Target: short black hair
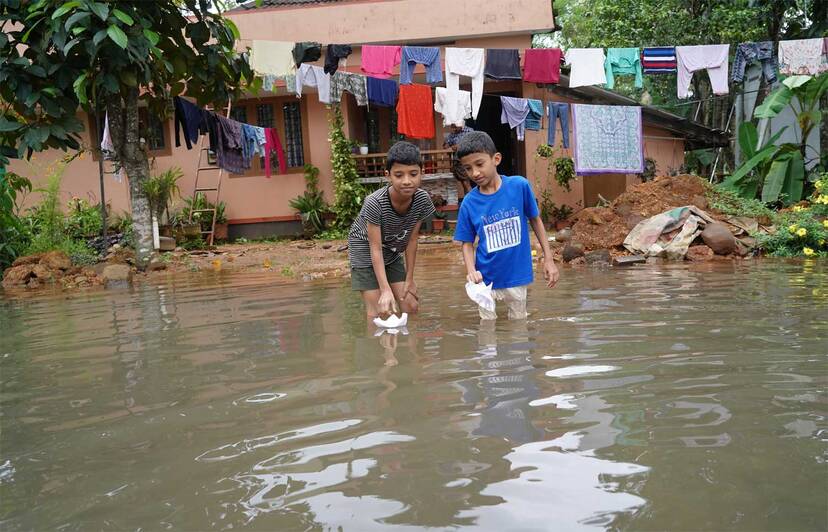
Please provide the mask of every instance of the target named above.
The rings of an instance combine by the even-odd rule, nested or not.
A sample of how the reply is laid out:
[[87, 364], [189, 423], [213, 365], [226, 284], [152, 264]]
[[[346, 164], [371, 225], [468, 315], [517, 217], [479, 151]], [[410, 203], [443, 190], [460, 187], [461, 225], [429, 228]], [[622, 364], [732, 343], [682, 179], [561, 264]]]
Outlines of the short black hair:
[[477, 153], [485, 153], [493, 157], [497, 151], [496, 147], [492, 139], [486, 132], [480, 131], [473, 131], [464, 135], [459, 142], [456, 154], [457, 158], [461, 159], [466, 156]]
[[415, 145], [406, 141], [398, 141], [389, 150], [387, 154], [386, 169], [389, 172], [394, 164], [409, 165], [414, 165], [422, 167], [422, 160], [419, 148]]

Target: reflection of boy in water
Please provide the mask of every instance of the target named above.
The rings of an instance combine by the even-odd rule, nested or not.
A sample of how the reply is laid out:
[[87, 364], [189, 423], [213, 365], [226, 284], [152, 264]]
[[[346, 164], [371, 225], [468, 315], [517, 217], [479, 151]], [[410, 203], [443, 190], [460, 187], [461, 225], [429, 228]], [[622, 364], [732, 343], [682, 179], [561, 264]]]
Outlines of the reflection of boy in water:
[[[446, 134], [443, 145], [444, 149], [450, 149], [455, 152], [460, 141], [467, 133], [475, 131], [471, 128], [464, 125], [451, 124], [449, 127], [450, 133]], [[465, 195], [476, 185], [469, 179], [454, 152], [452, 155], [452, 173], [462, 186]]]

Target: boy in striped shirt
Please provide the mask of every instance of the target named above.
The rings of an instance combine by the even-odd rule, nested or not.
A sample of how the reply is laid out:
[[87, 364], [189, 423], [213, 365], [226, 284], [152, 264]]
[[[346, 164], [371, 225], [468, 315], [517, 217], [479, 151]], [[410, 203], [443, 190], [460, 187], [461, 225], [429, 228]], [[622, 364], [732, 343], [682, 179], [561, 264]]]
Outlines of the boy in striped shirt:
[[413, 276], [420, 228], [423, 220], [433, 215], [435, 208], [428, 193], [419, 188], [422, 177], [422, 161], [419, 149], [409, 142], [401, 141], [393, 145], [387, 154], [386, 173], [389, 183], [365, 198], [361, 211], [349, 230], [349, 255], [352, 278], [352, 290], [361, 291], [369, 323], [373, 318], [397, 312], [397, 303], [402, 312], [414, 313], [418, 311], [417, 289]]

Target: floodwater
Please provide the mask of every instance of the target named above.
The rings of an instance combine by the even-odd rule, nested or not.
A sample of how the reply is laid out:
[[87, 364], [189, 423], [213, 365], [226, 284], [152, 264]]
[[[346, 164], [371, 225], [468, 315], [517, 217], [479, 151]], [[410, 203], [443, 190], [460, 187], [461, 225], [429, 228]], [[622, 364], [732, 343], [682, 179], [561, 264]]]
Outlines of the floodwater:
[[464, 293], [462, 268], [454, 256], [423, 256], [418, 267], [422, 314], [409, 324], [408, 335], [377, 335], [365, 326], [360, 300], [343, 280], [285, 285], [273, 284], [266, 275], [217, 273], [121, 290], [0, 300], [0, 529], [5, 530], [412, 530], [419, 529], [532, 530], [825, 530], [828, 526], [828, 425], [825, 420], [828, 341], [828, 263], [755, 261], [610, 269], [564, 269], [558, 289], [546, 290], [539, 281], [530, 289], [529, 320], [481, 325]]

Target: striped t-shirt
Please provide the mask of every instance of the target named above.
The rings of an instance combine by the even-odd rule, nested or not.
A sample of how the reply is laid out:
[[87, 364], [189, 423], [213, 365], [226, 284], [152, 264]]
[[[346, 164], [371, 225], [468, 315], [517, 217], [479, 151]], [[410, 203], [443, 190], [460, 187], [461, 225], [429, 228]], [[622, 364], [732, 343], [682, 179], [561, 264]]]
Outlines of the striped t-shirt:
[[434, 205], [427, 192], [421, 189], [416, 190], [411, 204], [407, 212], [399, 213], [393, 208], [389, 194], [389, 186], [385, 186], [366, 197], [360, 213], [351, 226], [349, 233], [349, 255], [351, 268], [371, 268], [372, 266], [367, 230], [367, 222], [381, 227], [383, 258], [386, 265], [398, 259], [405, 252], [412, 231], [418, 222], [431, 216], [435, 211]]
[[642, 54], [642, 65], [644, 74], [675, 73], [677, 70], [677, 64], [675, 52], [675, 47], [648, 47], [643, 49]]

